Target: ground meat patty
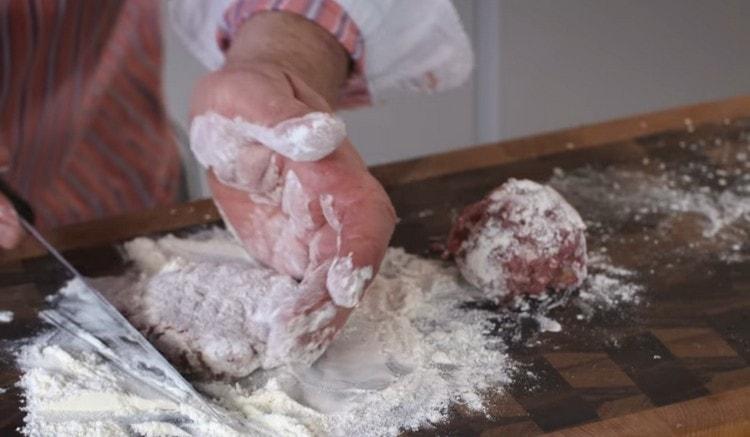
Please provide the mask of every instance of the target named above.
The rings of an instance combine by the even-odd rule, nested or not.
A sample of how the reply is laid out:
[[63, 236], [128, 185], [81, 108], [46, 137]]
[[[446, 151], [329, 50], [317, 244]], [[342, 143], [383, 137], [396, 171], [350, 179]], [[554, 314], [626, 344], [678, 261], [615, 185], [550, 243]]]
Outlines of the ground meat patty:
[[585, 226], [578, 212], [554, 189], [531, 181], [511, 179], [480, 201], [465, 208], [451, 230], [447, 244], [447, 250], [454, 258], [461, 272], [466, 280], [493, 298], [526, 293], [537, 294], [549, 290], [563, 290], [579, 286], [586, 277], [586, 253]]
[[[183, 371], [199, 377], [234, 379], [244, 377], [259, 368], [271, 368], [283, 363], [275, 358], [280, 354], [271, 349], [271, 335], [289, 334], [289, 341], [280, 344], [291, 346], [280, 355], [290, 362], [308, 363], [309, 351], [294, 341], [297, 331], [309, 326], [301, 317], [296, 326], [285, 325], [280, 318], [281, 310], [289, 307], [299, 293], [299, 284], [289, 276], [279, 274], [249, 258], [242, 247], [226, 232], [215, 230], [187, 239], [168, 236], [155, 240], [139, 238], [124, 244], [127, 256], [135, 265], [138, 275], [118, 287], [103, 287], [108, 298], [169, 360]], [[325, 306], [309, 317], [322, 321], [329, 308]]]

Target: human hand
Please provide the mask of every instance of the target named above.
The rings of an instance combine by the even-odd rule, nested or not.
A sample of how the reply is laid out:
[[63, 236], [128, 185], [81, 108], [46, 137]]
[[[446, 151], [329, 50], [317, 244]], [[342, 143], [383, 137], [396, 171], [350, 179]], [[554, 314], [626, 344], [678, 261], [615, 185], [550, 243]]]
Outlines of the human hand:
[[[209, 182], [215, 201], [227, 223], [253, 257], [278, 271], [300, 280], [300, 292], [294, 301], [285, 303], [270, 325], [266, 348], [266, 367], [289, 361], [310, 361], [318, 356], [341, 328], [379, 268], [395, 224], [395, 213], [386, 193], [370, 173], [348, 139], [344, 139], [336, 150], [318, 161], [300, 162], [278, 153], [258, 142], [244, 142], [239, 149], [231, 172], [209, 171]], [[199, 83], [194, 94], [192, 109], [194, 117], [214, 112], [230, 119], [237, 117], [260, 126], [274, 127], [314, 112], [331, 113], [329, 101], [336, 87], [320, 86], [325, 81], [303, 80], [299, 70], [277, 62], [228, 62], [223, 69], [208, 76]], [[218, 139], [205, 130], [196, 130], [194, 125], [191, 134], [192, 147], [205, 147]], [[222, 174], [237, 176], [228, 181]]]
[[23, 236], [23, 232], [18, 219], [17, 213], [9, 200], [4, 195], [0, 194], [0, 248], [8, 250], [12, 249], [18, 246]]
[[[8, 250], [16, 247], [21, 241], [23, 234], [15, 209], [9, 199], [0, 192], [0, 248]], [[4, 171], [8, 166], [10, 159], [8, 151], [6, 147], [0, 145], [0, 172]]]

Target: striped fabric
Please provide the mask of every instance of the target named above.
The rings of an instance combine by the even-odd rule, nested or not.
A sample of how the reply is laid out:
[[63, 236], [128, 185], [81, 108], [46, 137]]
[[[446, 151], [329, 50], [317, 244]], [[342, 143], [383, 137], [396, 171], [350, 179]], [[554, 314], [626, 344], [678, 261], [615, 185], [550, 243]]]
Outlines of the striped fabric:
[[165, 204], [175, 200], [179, 184], [179, 155], [166, 118], [161, 96], [161, 42], [159, 26], [159, 2], [148, 0], [0, 0], [0, 146], [9, 152], [11, 163], [3, 177], [33, 205], [39, 226], [52, 227]]
[[364, 49], [364, 40], [356, 24], [342, 7], [334, 0], [235, 0], [224, 14], [224, 19], [218, 30], [217, 40], [222, 50], [227, 50], [233, 36], [244, 22], [258, 12], [267, 11], [283, 11], [299, 14], [316, 23], [331, 33], [347, 51], [354, 64], [354, 69], [347, 83], [342, 90], [337, 106], [341, 108], [358, 106], [370, 104], [370, 97], [364, 77], [365, 54]]

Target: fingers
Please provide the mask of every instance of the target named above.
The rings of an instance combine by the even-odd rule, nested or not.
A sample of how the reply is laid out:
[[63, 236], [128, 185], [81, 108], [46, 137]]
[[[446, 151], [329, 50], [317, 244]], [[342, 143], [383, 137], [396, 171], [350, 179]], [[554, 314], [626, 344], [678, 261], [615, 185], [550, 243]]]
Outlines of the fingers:
[[[380, 266], [395, 225], [395, 212], [384, 190], [370, 174], [360, 168], [359, 171], [345, 173], [329, 187], [334, 194], [320, 196], [321, 213], [327, 223], [316, 236], [317, 240], [310, 243], [311, 261], [300, 286], [300, 291], [293, 302], [289, 302], [275, 314], [268, 340], [267, 359], [270, 366], [292, 361], [311, 362], [319, 357], [343, 326]], [[321, 185], [312, 183], [310, 189], [322, 189]]]
[[327, 156], [335, 150], [346, 136], [345, 124], [339, 118], [323, 112], [311, 112], [302, 117], [291, 118], [283, 121], [270, 128], [246, 126], [245, 131], [247, 135], [280, 154], [294, 161], [301, 161], [306, 162], [317, 161]]
[[270, 326], [264, 366], [271, 367], [289, 362], [304, 363], [312, 363], [324, 352], [329, 344], [344, 325], [352, 309], [334, 305], [326, 290], [325, 283], [330, 261], [320, 265], [308, 274], [301, 283], [299, 292], [293, 301], [284, 305], [274, 314]]
[[191, 147], [198, 161], [207, 169], [213, 169], [219, 179], [225, 184], [252, 192], [261, 191], [274, 184], [273, 177], [279, 173], [270, 163], [273, 151], [294, 161], [316, 161], [330, 154], [339, 146], [346, 135], [345, 125], [341, 120], [330, 114], [330, 108], [325, 101], [301, 80], [280, 71], [222, 71], [210, 75], [202, 80], [195, 93], [193, 108], [194, 115], [190, 130]]
[[337, 250], [327, 277], [326, 286], [332, 298], [337, 305], [349, 308], [356, 306], [365, 290], [378, 271], [395, 226], [395, 213], [387, 196], [375, 180], [366, 181], [367, 187], [361, 194], [354, 197], [333, 198], [331, 207], [340, 223], [340, 232]]
[[275, 186], [279, 170], [277, 163], [274, 159], [272, 151], [249, 138], [242, 132], [242, 126], [216, 113], [212, 112], [196, 117], [191, 124], [190, 133], [190, 140], [191, 148], [197, 160], [207, 169], [211, 169], [224, 184], [253, 193], [268, 191]]
[[288, 216], [281, 210], [279, 202], [264, 196], [255, 196], [221, 183], [210, 171], [208, 181], [216, 204], [228, 228], [242, 244], [252, 257], [281, 273], [300, 279], [306, 270], [308, 261], [308, 245], [295, 233], [296, 229], [290, 223]]
[[8, 250], [17, 247], [23, 236], [23, 231], [20, 225], [16, 211], [6, 197], [0, 194], [0, 248]]
[[[325, 285], [334, 302], [340, 306], [351, 308], [358, 303], [365, 289], [378, 270], [395, 225], [395, 213], [388, 197], [382, 187], [367, 170], [350, 144], [346, 144], [332, 156], [315, 164], [304, 172], [299, 170], [303, 184], [310, 190], [319, 194], [318, 202], [327, 224], [310, 244], [310, 269], [325, 261], [331, 261]], [[299, 168], [301, 164], [290, 164], [292, 168]]]

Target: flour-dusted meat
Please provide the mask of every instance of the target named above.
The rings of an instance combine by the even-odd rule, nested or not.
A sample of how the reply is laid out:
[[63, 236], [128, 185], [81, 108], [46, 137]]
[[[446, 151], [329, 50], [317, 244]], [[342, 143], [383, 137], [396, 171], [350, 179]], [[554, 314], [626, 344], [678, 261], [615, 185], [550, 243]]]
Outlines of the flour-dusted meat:
[[578, 212], [554, 189], [531, 181], [511, 179], [480, 201], [465, 208], [457, 220], [449, 236], [447, 250], [454, 258], [465, 279], [493, 298], [525, 293], [537, 294], [549, 290], [564, 290], [580, 285], [586, 276], [587, 257], [585, 235], [585, 226]]
[[[138, 238], [125, 244], [125, 251], [138, 270], [138, 276], [122, 286], [104, 288], [107, 297], [168, 358], [183, 370], [200, 376], [232, 378], [244, 377], [259, 368], [273, 368], [285, 363], [309, 364], [323, 352], [333, 336], [320, 337], [319, 334], [336, 314], [336, 309], [332, 303], [323, 304], [304, 314], [289, 319], [284, 312], [303, 296], [300, 284], [289, 276], [280, 274], [250, 258], [239, 243], [226, 232], [216, 230], [188, 239], [167, 236], [156, 240]], [[296, 340], [304, 336], [304, 343]]]

